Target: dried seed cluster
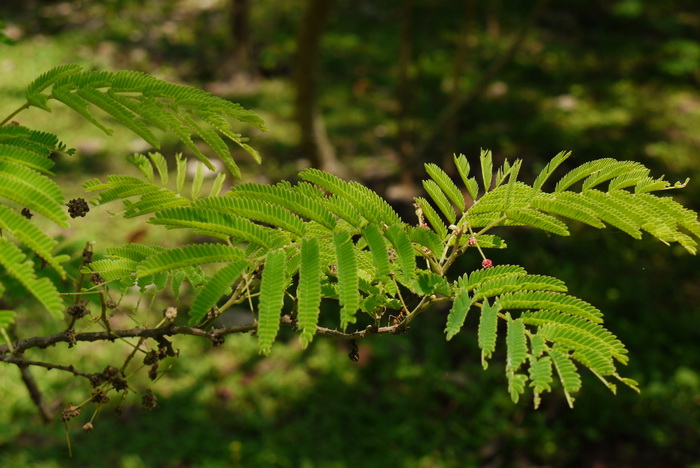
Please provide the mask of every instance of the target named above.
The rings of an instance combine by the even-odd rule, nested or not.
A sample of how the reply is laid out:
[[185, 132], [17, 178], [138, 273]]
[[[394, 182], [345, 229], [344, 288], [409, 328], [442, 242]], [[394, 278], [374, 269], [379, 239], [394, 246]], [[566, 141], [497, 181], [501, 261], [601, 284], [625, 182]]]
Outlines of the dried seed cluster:
[[90, 380], [94, 388], [106, 382], [112, 384], [113, 388], [118, 391], [124, 390], [128, 388], [128, 384], [123, 373], [117, 367], [109, 365], [101, 373], [93, 375]]
[[98, 273], [93, 273], [90, 275], [90, 279], [93, 284], [98, 285], [104, 283], [105, 281], [102, 276]]
[[69, 403], [68, 407], [65, 408], [62, 413], [61, 419], [64, 423], [65, 422], [81, 414], [81, 408], [72, 404], [73, 403]]
[[157, 402], [157, 398], [152, 392], [152, 390], [148, 389], [142, 398], [142, 404], [145, 408], [150, 409], [156, 408], [158, 404]]
[[84, 217], [89, 211], [89, 206], [85, 199], [81, 198], [77, 198], [71, 200], [67, 203], [69, 214], [72, 218], [80, 217]]
[[89, 309], [86, 306], [86, 304], [81, 302], [81, 303], [71, 305], [67, 310], [67, 314], [78, 319], [79, 319], [90, 313]]

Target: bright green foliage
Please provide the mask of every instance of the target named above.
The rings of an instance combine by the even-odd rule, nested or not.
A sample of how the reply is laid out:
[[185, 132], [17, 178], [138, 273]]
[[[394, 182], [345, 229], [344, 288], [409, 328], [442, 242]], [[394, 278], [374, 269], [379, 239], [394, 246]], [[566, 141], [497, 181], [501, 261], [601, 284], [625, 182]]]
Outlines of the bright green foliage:
[[200, 289], [191, 307], [189, 323], [193, 325], [197, 324], [202, 321], [209, 311], [217, 304], [221, 297], [228, 293], [231, 289], [232, 284], [238, 279], [245, 270], [248, 264], [244, 259], [230, 264], [220, 270], [210, 278], [208, 282]]
[[[157, 131], [172, 131], [200, 161], [192, 180], [187, 181], [187, 159], [177, 154], [175, 160], [175, 190], [170, 190], [167, 159], [159, 153], [127, 156], [142, 176], [109, 175], [105, 181], [94, 179], [84, 183], [86, 191], [99, 193], [92, 204], [123, 203], [123, 217], [146, 216], [151, 224], [206, 237], [210, 240], [173, 249], [135, 244], [109, 249], [108, 256], [83, 267], [82, 274], [98, 272], [110, 286], [164, 289], [169, 281], [177, 298], [186, 280], [197, 293], [189, 311], [189, 324], [209, 331], [213, 318], [234, 305], [250, 307], [258, 316], [257, 333], [260, 353], [269, 354], [282, 323], [295, 324], [304, 348], [321, 332], [355, 340], [374, 333], [407, 332], [418, 324], [420, 314], [443, 310], [433, 304], [451, 303], [444, 330], [448, 341], [463, 329], [472, 306], [479, 310], [477, 339], [483, 367], [503, 348], [508, 391], [515, 402], [531, 388], [535, 405], [553, 386], [555, 372], [570, 405], [581, 385], [579, 367], [589, 370], [614, 392], [616, 380], [636, 390], [637, 383], [618, 374], [617, 365], [628, 363], [627, 349], [605, 326], [601, 310], [570, 294], [562, 280], [528, 272], [518, 265], [499, 265], [456, 273], [458, 256], [469, 256], [467, 264], [480, 265], [490, 248], [506, 248], [505, 235], [512, 228], [538, 229], [554, 235], [568, 236], [570, 223], [584, 223], [600, 230], [610, 225], [638, 239], [645, 233], [668, 244], [677, 243], [694, 255], [700, 233], [697, 214], [657, 192], [684, 186], [651, 177], [649, 169], [636, 162], [603, 159], [584, 163], [556, 180], [555, 175], [570, 154], [558, 153], [529, 185], [518, 179], [524, 169], [521, 159], [495, 167], [490, 151], [481, 151], [476, 177], [465, 155], [454, 156], [455, 178], [450, 169], [427, 164], [426, 197], [415, 198], [416, 219], [403, 220], [385, 200], [366, 187], [311, 168], [301, 172], [297, 184], [284, 181], [274, 185], [244, 183], [223, 191], [225, 174], [218, 174], [208, 195], [203, 191], [204, 167], [213, 167], [191, 138], [199, 137], [236, 177], [239, 171], [223, 138], [239, 144], [259, 161], [259, 155], [231, 130], [228, 118], [263, 128], [256, 115], [232, 103], [188, 87], [169, 84], [143, 74], [130, 72], [87, 72], [75, 66], [61, 66], [39, 77], [26, 91], [29, 105], [48, 110], [52, 99], [62, 102], [108, 133], [110, 129], [92, 113], [98, 108], [157, 148]], [[11, 202], [0, 206], [0, 229], [13, 235], [0, 240], [0, 262], [5, 274], [13, 277], [58, 319], [64, 307], [55, 284], [39, 275], [22, 247], [41, 257], [64, 278], [63, 259], [53, 253], [58, 243], [16, 212], [24, 206], [62, 226], [68, 226], [62, 192], [52, 180], [50, 153], [67, 149], [55, 136], [19, 127], [0, 127], [0, 194]], [[334, 311], [329, 317], [320, 317], [322, 300]], [[207, 264], [226, 263], [218, 270]]]
[[306, 348], [311, 341], [316, 331], [320, 309], [321, 297], [321, 277], [320, 256], [317, 238], [311, 238], [302, 240], [301, 253], [301, 260], [299, 276], [299, 284], [297, 292], [298, 302], [297, 317], [299, 329], [301, 330], [300, 341], [303, 348]]
[[447, 322], [445, 331], [447, 340], [451, 340], [461, 329], [471, 306], [471, 301], [467, 291], [461, 290], [456, 296], [447, 319]]
[[[522, 162], [506, 163], [493, 174], [492, 157], [485, 150], [481, 156], [481, 178], [489, 187], [479, 187], [464, 156], [454, 157], [464, 190], [476, 200], [468, 209], [458, 183], [437, 166], [427, 166], [431, 178], [424, 185], [438, 210], [423, 198], [416, 198], [418, 221], [427, 225], [408, 226], [380, 197], [361, 186], [311, 168], [299, 175], [307, 181], [294, 185], [284, 181], [276, 185], [241, 184], [220, 197], [217, 193], [192, 201], [155, 184], [117, 177], [104, 184], [90, 182], [89, 190], [102, 190], [99, 202], [154, 193], [181, 206], [155, 208], [149, 222], [172, 228], [186, 228], [237, 246], [218, 245], [214, 248], [247, 258], [249, 264], [264, 263], [263, 278], [268, 270], [269, 252], [286, 252], [286, 276], [269, 273], [258, 308], [265, 306], [266, 331], [260, 345], [261, 352], [268, 353], [279, 327], [282, 291], [290, 283], [287, 277], [299, 275], [296, 292], [289, 295], [296, 301], [297, 321], [303, 347], [309, 344], [317, 330], [320, 300], [326, 298], [338, 301], [340, 331], [363, 330], [368, 322], [379, 326], [392, 308], [399, 319], [422, 312], [431, 301], [446, 300], [453, 301], [444, 330], [448, 340], [461, 331], [471, 306], [480, 307], [478, 338], [484, 368], [497, 349], [499, 321], [506, 320], [506, 375], [510, 395], [516, 402], [529, 386], [537, 406], [542, 393], [551, 390], [553, 366], [570, 403], [580, 386], [577, 365], [589, 369], [614, 391], [610, 377], [636, 389], [636, 383], [617, 374], [616, 363], [627, 364], [627, 352], [621, 342], [604, 327], [602, 314], [596, 307], [567, 293], [566, 284], [556, 278], [528, 273], [518, 265], [501, 265], [473, 270], [450, 284], [444, 276], [454, 257], [477, 249], [505, 248], [505, 241], [487, 231], [500, 226], [527, 226], [560, 235], [570, 234], [565, 220], [579, 221], [600, 229], [610, 224], [639, 239], [643, 230], [665, 242], [678, 242], [693, 254], [700, 230], [696, 215], [670, 199], [624, 188], [638, 187], [649, 175], [638, 163], [594, 162], [570, 171], [552, 194], [541, 191], [569, 154], [560, 152], [546, 167], [531, 186], [517, 180]], [[116, 265], [123, 274], [130, 268], [142, 274], [167, 270], [168, 266], [196, 266], [216, 257], [203, 252], [211, 247], [187, 247], [157, 254], [147, 261]], [[414, 311], [408, 309], [407, 295], [422, 299]], [[126, 216], [136, 212], [139, 201], [127, 205]], [[612, 191], [598, 190], [607, 181]], [[568, 190], [579, 183], [582, 192]], [[153, 177], [147, 168], [143, 171], [146, 178]], [[145, 159], [133, 158], [141, 166]], [[658, 188], [672, 188], [668, 183]]]
[[487, 361], [491, 356], [495, 350], [497, 334], [498, 314], [501, 309], [500, 304], [496, 302], [491, 306], [488, 301], [484, 301], [481, 308], [481, 312], [478, 330], [478, 343], [479, 347], [482, 351], [481, 356], [482, 365], [485, 370], [488, 366]]
[[525, 329], [522, 319], [512, 319], [509, 312], [507, 315], [507, 333], [506, 338], [507, 350], [506, 371], [517, 371], [527, 358], [527, 349]]
[[222, 244], [196, 244], [194, 245], [189, 245], [179, 248], [166, 250], [149, 257], [139, 264], [137, 268], [137, 276], [142, 277], [165, 271], [167, 271], [193, 265], [200, 265], [208, 263], [229, 262], [242, 259], [245, 256], [242, 250]]
[[98, 71], [83, 71], [78, 65], [63, 65], [46, 72], [29, 85], [26, 92], [27, 103], [50, 112], [49, 101], [55, 99], [70, 107], [106, 133], [111, 134], [111, 130], [98, 120], [93, 113], [93, 106], [102, 110], [155, 148], [159, 148], [159, 142], [152, 130], [172, 131], [209, 169], [214, 170], [209, 158], [202, 153], [192, 140], [192, 135], [197, 135], [209, 145], [235, 176], [240, 175], [226, 144], [219, 133], [251, 153], [256, 160], [260, 157], [246, 145], [240, 135], [233, 132], [231, 127], [223, 117], [229, 117], [260, 129], [265, 130], [263, 122], [253, 113], [244, 109], [240, 105], [215, 97], [204, 91], [185, 86], [168, 83], [142, 73], [127, 71], [112, 72]]
[[358, 272], [357, 262], [352, 241], [347, 231], [340, 231], [333, 234], [333, 239], [337, 261], [337, 273], [339, 293], [339, 300], [341, 308], [340, 325], [341, 329], [345, 330], [348, 324], [356, 322], [355, 313], [359, 307]]
[[26, 255], [16, 246], [3, 238], [0, 238], [0, 263], [5, 271], [21, 283], [42, 305], [47, 310], [56, 318], [62, 319], [63, 305], [56, 286], [47, 278], [37, 278], [33, 262], [27, 259]]
[[268, 354], [279, 330], [280, 320], [286, 286], [285, 269], [286, 253], [282, 250], [277, 250], [269, 253], [263, 270], [260, 291], [260, 297], [258, 323], [258, 344], [260, 353], [264, 354]]

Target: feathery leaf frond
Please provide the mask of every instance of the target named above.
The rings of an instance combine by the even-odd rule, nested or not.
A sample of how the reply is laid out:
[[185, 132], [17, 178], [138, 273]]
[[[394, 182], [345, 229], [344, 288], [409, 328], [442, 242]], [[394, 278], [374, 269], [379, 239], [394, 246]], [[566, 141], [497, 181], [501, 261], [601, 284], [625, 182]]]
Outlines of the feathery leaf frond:
[[284, 250], [275, 250], [268, 254], [263, 271], [260, 289], [260, 300], [258, 310], [258, 345], [260, 353], [267, 355], [270, 351], [279, 329], [280, 323], [280, 316], [284, 300], [284, 293], [286, 288], [285, 269], [286, 255]]

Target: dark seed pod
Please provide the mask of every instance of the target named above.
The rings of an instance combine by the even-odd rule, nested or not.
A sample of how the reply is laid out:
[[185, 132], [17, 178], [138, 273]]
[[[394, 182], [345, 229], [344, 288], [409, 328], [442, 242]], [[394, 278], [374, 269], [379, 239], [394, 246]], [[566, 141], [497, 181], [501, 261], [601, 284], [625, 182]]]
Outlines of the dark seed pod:
[[109, 402], [109, 396], [108, 398], [107, 393], [105, 390], [93, 389], [91, 400], [93, 402], [99, 404], [105, 404]]
[[157, 397], [153, 394], [151, 390], [150, 389], [145, 392], [142, 398], [142, 404], [145, 408], [150, 409], [157, 407]]
[[96, 286], [105, 282], [104, 280], [99, 273], [93, 273], [90, 275], [90, 279]]
[[77, 319], [81, 318], [90, 313], [89, 310], [84, 303], [79, 303], [70, 306], [67, 310], [67, 314], [76, 318]]
[[348, 356], [353, 362], [355, 362], [359, 361], [359, 349], [355, 340], [351, 340], [351, 350]]
[[89, 206], [87, 202], [82, 198], [77, 198], [69, 201], [67, 205], [68, 207], [69, 215], [73, 218], [80, 217], [84, 217], [89, 211]]
[[76, 406], [71, 403], [69, 403], [68, 407], [63, 410], [61, 418], [62, 421], [65, 422], [79, 415], [81, 411], [81, 408]]
[[158, 353], [154, 350], [150, 350], [152, 351], [147, 352], [142, 362], [146, 365], [152, 365], [158, 362], [159, 358]]

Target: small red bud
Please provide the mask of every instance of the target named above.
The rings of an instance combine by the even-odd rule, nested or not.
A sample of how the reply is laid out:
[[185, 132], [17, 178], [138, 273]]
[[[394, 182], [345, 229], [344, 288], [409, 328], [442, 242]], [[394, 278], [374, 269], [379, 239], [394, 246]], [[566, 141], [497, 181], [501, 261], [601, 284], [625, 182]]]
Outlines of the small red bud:
[[427, 223], [423, 223], [419, 225], [421, 226], [420, 227], [427, 229], [429, 229], [429, 225]]
[[489, 259], [484, 259], [482, 262], [482, 267], [486, 269], [486, 268], [490, 268], [493, 266], [493, 262]]
[[469, 238], [468, 243], [469, 246], [473, 246], [477, 243], [477, 239], [473, 236]]

